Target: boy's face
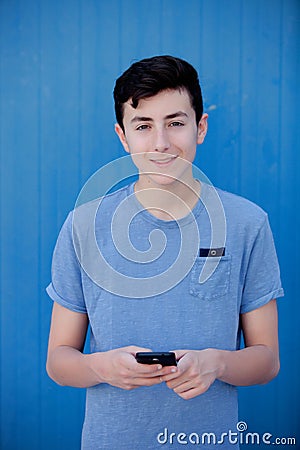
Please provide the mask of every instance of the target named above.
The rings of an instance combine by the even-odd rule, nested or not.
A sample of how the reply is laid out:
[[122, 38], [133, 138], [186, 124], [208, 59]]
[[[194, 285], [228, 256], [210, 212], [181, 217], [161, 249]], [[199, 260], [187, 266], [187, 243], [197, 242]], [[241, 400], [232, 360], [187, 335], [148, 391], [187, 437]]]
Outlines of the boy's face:
[[189, 184], [192, 180], [192, 163], [195, 157], [197, 144], [203, 144], [207, 129], [207, 114], [203, 115], [197, 127], [195, 116], [195, 112], [191, 105], [190, 99], [186, 90], [165, 90], [152, 97], [140, 100], [136, 108], [132, 108], [130, 100], [124, 104], [124, 114], [123, 121], [125, 133], [117, 123], [115, 127], [117, 133], [125, 150], [131, 154], [133, 160], [139, 171], [139, 181], [146, 187], [171, 184], [178, 180]]

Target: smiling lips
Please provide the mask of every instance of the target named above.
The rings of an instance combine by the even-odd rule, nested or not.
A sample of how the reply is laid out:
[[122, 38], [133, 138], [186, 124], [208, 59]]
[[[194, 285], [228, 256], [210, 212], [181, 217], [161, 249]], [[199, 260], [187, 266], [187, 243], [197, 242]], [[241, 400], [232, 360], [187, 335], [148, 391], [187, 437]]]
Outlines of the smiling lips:
[[176, 159], [178, 157], [175, 155], [168, 155], [167, 157], [163, 157], [155, 159], [153, 158], [150, 159], [150, 161], [160, 166], [164, 166], [167, 165]]

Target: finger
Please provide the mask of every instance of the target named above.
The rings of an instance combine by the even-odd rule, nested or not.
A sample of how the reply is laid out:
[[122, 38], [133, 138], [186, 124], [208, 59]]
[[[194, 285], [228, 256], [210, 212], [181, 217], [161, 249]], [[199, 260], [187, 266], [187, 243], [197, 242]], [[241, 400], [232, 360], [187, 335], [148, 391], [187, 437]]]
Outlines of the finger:
[[178, 394], [180, 394], [189, 390], [194, 389], [198, 387], [194, 385], [194, 381], [192, 380], [190, 380], [186, 382], [180, 384], [174, 388], [172, 389]]
[[170, 389], [174, 389], [183, 384], [192, 380], [191, 379], [190, 375], [186, 372], [184, 371], [182, 372], [179, 368], [178, 374], [180, 375], [176, 377], [171, 377], [173, 378], [168, 381], [167, 380], [167, 385]]
[[209, 389], [210, 385], [209, 383], [199, 382], [195, 385], [195, 381], [192, 380], [190, 381], [182, 384], [178, 386], [174, 389], [173, 390], [179, 395], [186, 393], [187, 393], [192, 390], [198, 393], [196, 394], [198, 395], [202, 394], [205, 392]]
[[[142, 364], [137, 362], [133, 353], [128, 353], [124, 352], [122, 358], [123, 364], [130, 372], [134, 373], [139, 372], [137, 373], [144, 374], [153, 373], [157, 371], [162, 369], [162, 365], [160, 364], [152, 364], [154, 365], [146, 364]], [[138, 349], [140, 349], [139, 346]]]
[[164, 367], [160, 365], [147, 365], [139, 364], [138, 362], [138, 366], [143, 366], [141, 367], [137, 367], [136, 373], [140, 374], [146, 377], [153, 377], [158, 376], [163, 377], [171, 374], [178, 371], [177, 367], [171, 366], [166, 366]]
[[167, 383], [178, 378], [182, 375], [182, 374], [179, 369], [177, 367], [175, 372], [172, 372], [162, 376], [162, 381], [166, 382]]
[[179, 396], [184, 399], [187, 400], [191, 399], [197, 396], [201, 395], [206, 392], [208, 388], [197, 387], [192, 389], [191, 389], [181, 393], [178, 393]]
[[175, 378], [171, 380], [166, 383], [169, 388], [174, 390], [175, 389], [184, 383], [188, 381], [187, 379], [181, 376], [182, 377]]
[[146, 386], [151, 386], [159, 384], [163, 383], [162, 382], [161, 377], [157, 376], [155, 377], [139, 377], [132, 379], [131, 383], [130, 384], [135, 387]]
[[138, 374], [143, 375], [157, 374], [157, 372], [162, 370], [162, 368], [163, 368], [161, 364], [152, 364], [154, 365], [148, 364], [143, 364], [136, 362], [135, 363], [132, 367], [133, 371]]

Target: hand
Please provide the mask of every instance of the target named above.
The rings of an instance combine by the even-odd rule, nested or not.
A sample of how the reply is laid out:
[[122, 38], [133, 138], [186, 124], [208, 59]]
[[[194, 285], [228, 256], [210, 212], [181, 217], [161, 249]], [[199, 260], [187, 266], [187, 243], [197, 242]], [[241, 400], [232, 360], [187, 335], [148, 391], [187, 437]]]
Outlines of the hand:
[[91, 359], [91, 364], [93, 371], [99, 376], [99, 382], [106, 383], [126, 390], [130, 390], [142, 386], [150, 386], [158, 384], [163, 381], [162, 377], [177, 371], [177, 367], [163, 367], [159, 364], [151, 365], [137, 363], [135, 356], [137, 352], [144, 352], [151, 351], [150, 349], [134, 346], [130, 346], [99, 353], [95, 353], [88, 355]]
[[217, 349], [206, 349], [201, 351], [189, 350], [178, 350], [174, 351], [178, 362], [178, 371], [175, 373], [163, 376], [162, 380], [166, 382], [168, 387], [184, 399], [191, 399], [207, 391], [216, 378], [220, 376], [222, 369], [221, 364], [218, 357], [219, 353]]

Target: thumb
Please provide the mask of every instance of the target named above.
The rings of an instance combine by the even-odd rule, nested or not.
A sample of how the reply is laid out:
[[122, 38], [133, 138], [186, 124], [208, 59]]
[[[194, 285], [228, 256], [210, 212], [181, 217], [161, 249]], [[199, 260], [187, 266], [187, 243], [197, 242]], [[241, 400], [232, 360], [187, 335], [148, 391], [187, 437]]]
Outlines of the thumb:
[[152, 350], [148, 348], [141, 347], [135, 346], [127, 346], [129, 347], [124, 347], [123, 350], [129, 352], [127, 353], [131, 353], [134, 357], [135, 356], [137, 352], [151, 352]]
[[186, 350], [172, 350], [172, 352], [174, 352], [176, 356], [176, 359], [177, 361], [181, 359], [185, 354], [189, 352], [189, 350], [188, 350], [184, 349]]

